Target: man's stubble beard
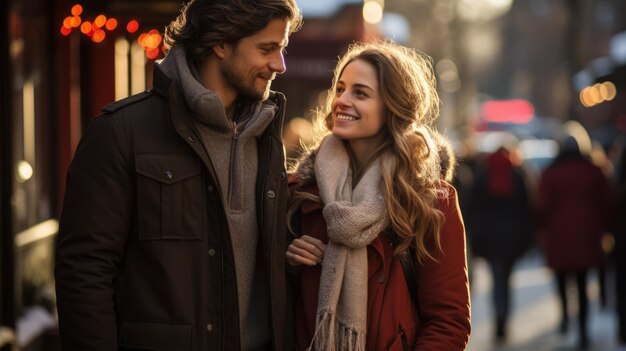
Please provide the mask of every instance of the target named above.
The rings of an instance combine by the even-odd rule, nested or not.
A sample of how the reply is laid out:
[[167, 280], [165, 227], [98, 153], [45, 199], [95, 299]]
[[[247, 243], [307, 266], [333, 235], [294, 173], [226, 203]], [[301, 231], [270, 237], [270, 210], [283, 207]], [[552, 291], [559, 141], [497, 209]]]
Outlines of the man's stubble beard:
[[267, 88], [262, 91], [257, 90], [253, 84], [257, 81], [255, 76], [252, 82], [252, 85], [246, 84], [245, 80], [245, 75], [239, 72], [230, 64], [227, 63], [222, 66], [221, 71], [226, 83], [230, 85], [239, 95], [251, 99], [265, 101], [269, 96], [270, 89]]

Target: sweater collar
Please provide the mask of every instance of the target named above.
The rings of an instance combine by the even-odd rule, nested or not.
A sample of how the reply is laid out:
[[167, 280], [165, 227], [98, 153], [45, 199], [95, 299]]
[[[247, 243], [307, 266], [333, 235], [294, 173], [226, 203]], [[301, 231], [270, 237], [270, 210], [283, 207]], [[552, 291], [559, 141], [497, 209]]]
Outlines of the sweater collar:
[[[194, 120], [203, 124], [214, 130], [233, 133], [234, 123], [227, 115], [224, 107], [218, 95], [201, 84], [198, 72], [195, 67], [187, 58], [186, 51], [183, 46], [176, 45], [169, 51], [167, 56], [157, 63], [161, 72], [175, 84], [177, 84], [189, 108], [193, 113]], [[259, 135], [274, 117], [277, 107], [272, 100], [260, 101], [245, 100], [239, 99], [236, 119], [239, 125], [238, 130], [245, 128], [254, 135]]]

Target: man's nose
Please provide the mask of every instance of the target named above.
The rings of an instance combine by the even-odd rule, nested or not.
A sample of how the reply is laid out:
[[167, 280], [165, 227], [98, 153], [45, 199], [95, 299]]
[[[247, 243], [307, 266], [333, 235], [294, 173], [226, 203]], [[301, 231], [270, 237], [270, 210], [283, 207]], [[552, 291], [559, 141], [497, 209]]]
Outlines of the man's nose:
[[274, 56], [270, 62], [269, 67], [272, 71], [277, 73], [280, 74], [284, 73], [286, 71], [286, 67], [284, 59], [284, 55], [282, 51], [281, 51], [274, 55]]

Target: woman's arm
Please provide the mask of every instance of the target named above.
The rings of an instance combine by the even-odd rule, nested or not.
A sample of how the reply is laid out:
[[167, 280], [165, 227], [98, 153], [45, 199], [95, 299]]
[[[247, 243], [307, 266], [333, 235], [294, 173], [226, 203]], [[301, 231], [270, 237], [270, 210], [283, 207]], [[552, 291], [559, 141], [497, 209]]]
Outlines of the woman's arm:
[[458, 203], [456, 191], [452, 186], [446, 183], [447, 195], [439, 199], [439, 209], [443, 212], [445, 219], [441, 233], [441, 241], [442, 251], [438, 250], [432, 242], [430, 251], [437, 261], [429, 260], [418, 266], [417, 272], [418, 284], [418, 300], [420, 317], [423, 323], [421, 328], [418, 332], [415, 349], [420, 351], [437, 350], [465, 350], [471, 333], [470, 312], [470, 299], [466, 257], [465, 234], [464, 225]]

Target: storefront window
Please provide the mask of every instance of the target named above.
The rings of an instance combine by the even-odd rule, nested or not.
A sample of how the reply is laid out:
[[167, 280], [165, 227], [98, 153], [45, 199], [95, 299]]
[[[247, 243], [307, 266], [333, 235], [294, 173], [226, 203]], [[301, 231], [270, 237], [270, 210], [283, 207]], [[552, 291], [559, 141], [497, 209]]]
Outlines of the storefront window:
[[5, 174], [12, 178], [11, 206], [14, 249], [14, 287], [18, 343], [23, 346], [27, 344], [42, 331], [55, 325], [53, 270], [54, 261], [53, 254], [54, 240], [58, 227], [55, 217], [53, 186], [56, 178], [52, 168], [56, 153], [54, 134], [56, 127], [54, 122], [51, 73], [52, 61], [50, 53], [52, 35], [49, 31], [48, 5], [46, 1], [32, 0], [28, 1], [10, 1], [8, 38], [11, 82], [10, 94], [12, 110], [10, 114], [12, 129], [11, 170]]

